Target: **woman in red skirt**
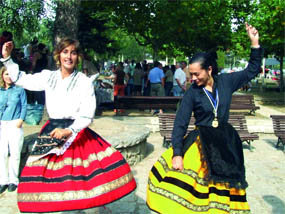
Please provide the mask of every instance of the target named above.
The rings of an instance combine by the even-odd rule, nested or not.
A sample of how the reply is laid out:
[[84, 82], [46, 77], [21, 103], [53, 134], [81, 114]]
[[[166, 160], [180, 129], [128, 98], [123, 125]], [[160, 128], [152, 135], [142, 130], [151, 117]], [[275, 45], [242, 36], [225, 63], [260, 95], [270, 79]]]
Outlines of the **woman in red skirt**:
[[13, 82], [29, 90], [40, 91], [46, 91], [46, 107], [50, 118], [41, 130], [32, 151], [22, 172], [18, 189], [18, 205], [21, 212], [48, 212], [83, 209], [104, 205], [120, 198], [131, 192], [137, 187], [129, 166], [123, 156], [108, 143], [88, 127], [94, 116], [96, 103], [93, 84], [90, 79], [76, 69], [81, 57], [78, 41], [71, 39], [63, 39], [54, 50], [54, 58], [59, 68], [55, 71], [45, 70], [33, 75], [20, 72], [17, 65], [9, 58], [14, 45], [7, 45], [3, 47], [3, 57], [2, 61], [6, 67]]

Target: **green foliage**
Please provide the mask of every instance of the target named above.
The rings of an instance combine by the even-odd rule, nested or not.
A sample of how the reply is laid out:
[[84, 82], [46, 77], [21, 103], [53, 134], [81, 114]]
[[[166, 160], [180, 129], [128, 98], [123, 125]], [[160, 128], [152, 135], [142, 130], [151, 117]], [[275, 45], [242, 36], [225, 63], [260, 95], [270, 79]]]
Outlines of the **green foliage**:
[[[219, 0], [205, 1], [191, 0], [183, 1], [159, 0], [139, 1], [135, 0], [121, 1], [101, 1], [81, 0], [78, 21], [78, 37], [86, 52], [94, 54], [101, 59], [116, 59], [118, 55], [122, 55], [126, 58], [140, 60], [150, 55], [155, 59], [175, 58], [179, 61], [191, 56], [196, 52], [201, 51], [218, 50], [218, 67], [224, 67], [227, 62], [233, 63], [234, 59], [249, 57], [250, 46], [244, 25], [246, 21], [253, 25], [259, 30], [261, 43], [266, 49], [268, 54], [273, 55], [279, 59], [284, 56], [285, 1], [279, 0]], [[2, 0], [0, 4], [0, 12], [1, 30], [11, 30], [14, 34], [17, 45], [21, 45], [30, 41], [34, 36], [38, 37], [40, 42], [47, 44], [51, 47], [51, 42], [54, 37], [54, 24], [59, 17], [54, 20], [45, 16], [44, 0]], [[64, 2], [63, 0], [51, 0], [54, 12], [57, 5]], [[229, 54], [232, 58], [227, 60]]]
[[90, 7], [90, 5], [87, 5], [86, 2], [82, 2], [81, 7], [79, 18], [78, 37], [79, 40], [83, 49], [88, 51], [93, 50], [98, 54], [102, 54], [106, 52], [109, 52], [110, 54], [115, 53], [116, 49], [109, 44], [113, 42], [106, 33], [108, 29], [107, 25], [106, 24], [108, 20], [107, 18], [101, 17], [96, 16], [96, 5], [93, 6], [95, 7]]
[[149, 1], [119, 1], [113, 2], [112, 20], [117, 26], [122, 27], [131, 35], [135, 36], [138, 43], [145, 46], [149, 44], [154, 51], [154, 57], [161, 55], [177, 56], [177, 53], [182, 53], [187, 56], [189, 56], [198, 51], [205, 51], [215, 49], [220, 45], [225, 49], [229, 47], [231, 43], [231, 20], [232, 16], [230, 0], [202, 1], [193, 0], [185, 1], [173, 1], [151, 0]]
[[21, 40], [22, 36], [25, 31], [30, 33], [39, 31], [39, 21], [41, 17], [44, 13], [44, 4], [42, 0], [24, 0], [26, 1], [18, 0], [2, 0], [0, 3], [0, 16], [1, 30], [7, 30], [13, 33], [16, 40]]
[[261, 36], [261, 42], [266, 48], [267, 54], [272, 54], [279, 58], [284, 55], [285, 39], [284, 41], [285, 30], [284, 32], [285, 26], [285, 2], [280, 0], [261, 0], [255, 3], [256, 11], [253, 17], [252, 15], [251, 21], [258, 29]]
[[283, 78], [283, 60], [285, 52], [285, 39], [284, 41], [285, 35], [285, 2], [281, 0], [261, 0], [255, 3], [256, 13], [252, 16], [251, 21], [257, 28], [261, 37], [261, 43], [265, 48], [266, 52], [266, 56], [270, 55], [274, 55], [275, 58], [279, 60], [280, 64], [281, 77], [280, 80], [280, 91], [284, 91]]
[[218, 50], [217, 53], [218, 58], [217, 60], [218, 68], [220, 69], [225, 68], [225, 61], [226, 55], [224, 51], [220, 50]]
[[116, 30], [113, 37], [116, 42], [116, 44], [119, 49], [118, 53], [116, 54], [123, 55], [125, 59], [140, 61], [144, 59], [145, 59], [145, 53], [147, 48], [139, 45], [137, 41], [136, 41], [134, 37], [130, 36], [126, 33], [119, 29], [117, 30]]

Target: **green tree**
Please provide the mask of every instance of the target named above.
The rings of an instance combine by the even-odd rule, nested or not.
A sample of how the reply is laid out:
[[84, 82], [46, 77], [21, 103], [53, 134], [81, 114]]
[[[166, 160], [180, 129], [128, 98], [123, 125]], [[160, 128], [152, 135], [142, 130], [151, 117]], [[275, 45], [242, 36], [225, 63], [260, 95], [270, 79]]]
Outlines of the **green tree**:
[[283, 63], [285, 51], [285, 2], [280, 0], [260, 0], [255, 2], [255, 8], [256, 10], [250, 20], [253, 25], [258, 29], [261, 36], [261, 44], [265, 47], [266, 55], [273, 55], [280, 63], [280, 70], [281, 74], [280, 85], [280, 91], [284, 91], [283, 68]]
[[[128, 35], [124, 32], [119, 29], [115, 32], [116, 36], [114, 39], [119, 50], [117, 53], [121, 55], [126, 59], [132, 60], [133, 58], [136, 62], [144, 60], [146, 51], [147, 48], [139, 45], [134, 37]], [[122, 32], [117, 32], [117, 31], [121, 31]]]
[[231, 38], [231, 20], [230, 5], [228, 0], [220, 1], [202, 1], [190, 0], [188, 1], [178, 1], [175, 3], [169, 3], [169, 8], [173, 14], [171, 18], [172, 23], [170, 28], [172, 37], [170, 38], [174, 39], [173, 45], [180, 49], [188, 56], [190, 56], [194, 53], [198, 51], [207, 51], [215, 49], [219, 47], [223, 47], [224, 49], [230, 46]]
[[226, 50], [231, 44], [231, 22], [232, 16], [230, 0], [200, 1], [193, 0], [185, 1], [174, 1], [153, 0], [149, 1], [121, 1], [114, 4], [113, 20], [117, 25], [126, 29], [129, 34], [134, 35], [140, 45], [150, 45], [154, 51], [154, 58], [158, 57], [158, 52], [162, 51], [171, 55], [175, 54], [172, 50], [177, 50], [181, 51], [187, 56], [191, 56], [194, 52], [201, 51], [205, 51], [221, 47]]
[[61, 0], [55, 0], [56, 6], [56, 15], [54, 25], [54, 42], [57, 43], [61, 38], [65, 37], [69, 37], [77, 39], [78, 35], [78, 28], [79, 12], [81, 0], [67, 0], [69, 1]]
[[106, 16], [104, 12], [105, 8], [102, 4], [95, 4], [94, 2], [86, 1], [81, 1], [79, 20], [78, 38], [82, 46], [86, 51], [94, 50], [97, 54], [101, 55], [106, 53], [110, 56], [114, 55], [118, 51], [117, 47], [118, 46], [114, 45], [115, 40], [111, 39], [113, 33], [113, 29], [108, 15]]
[[39, 30], [39, 22], [43, 15], [45, 14], [44, 3], [42, 0], [24, 0], [26, 1], [18, 0], [0, 0], [0, 21], [1, 25], [0, 28], [2, 31], [5, 30], [11, 31], [13, 33], [16, 43], [22, 43], [23, 36], [27, 31], [31, 34]]
[[[158, 57], [158, 53], [164, 44], [168, 41], [167, 34], [167, 30], [168, 24], [161, 18], [167, 7], [165, 1], [153, 0], [149, 1], [119, 1], [114, 4], [114, 11], [111, 18], [116, 25], [125, 29], [128, 33], [134, 37], [141, 46], [151, 46], [153, 50], [153, 58], [156, 60]], [[165, 31], [165, 34], [161, 33]]]

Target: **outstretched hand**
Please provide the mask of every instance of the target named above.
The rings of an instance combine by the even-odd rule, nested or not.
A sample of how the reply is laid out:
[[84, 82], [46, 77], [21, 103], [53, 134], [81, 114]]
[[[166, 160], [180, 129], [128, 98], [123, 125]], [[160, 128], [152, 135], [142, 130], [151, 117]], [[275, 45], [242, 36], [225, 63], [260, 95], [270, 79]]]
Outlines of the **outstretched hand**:
[[252, 26], [247, 23], [245, 23], [247, 33], [251, 41], [251, 46], [254, 47], [259, 47], [259, 34], [255, 27]]
[[11, 41], [4, 43], [4, 45], [2, 47], [2, 55], [4, 59], [9, 57], [10, 56], [12, 51], [14, 47], [14, 45], [12, 41]]

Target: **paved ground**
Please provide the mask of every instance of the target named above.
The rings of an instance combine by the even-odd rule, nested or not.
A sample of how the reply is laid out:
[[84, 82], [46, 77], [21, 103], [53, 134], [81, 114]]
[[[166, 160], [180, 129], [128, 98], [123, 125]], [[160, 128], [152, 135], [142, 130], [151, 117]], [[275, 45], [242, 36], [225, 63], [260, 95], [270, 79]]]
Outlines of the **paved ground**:
[[[257, 130], [260, 139], [252, 143], [252, 148], [250, 151], [247, 145], [244, 145], [245, 161], [247, 176], [249, 187], [247, 190], [248, 200], [253, 214], [285, 214], [285, 152], [280, 149], [276, 149], [275, 146], [277, 139], [270, 131], [271, 121], [268, 117], [260, 118], [249, 117], [250, 125], [249, 129], [253, 131]], [[165, 149], [162, 146], [162, 138], [158, 132], [156, 132], [151, 134], [148, 140], [148, 156], [140, 163], [132, 167], [132, 169], [138, 185], [136, 191], [120, 200], [108, 205], [104, 207], [82, 211], [62, 212], [60, 213], [77, 214], [93, 214], [97, 213], [104, 214], [110, 213], [115, 214], [152, 214], [145, 205], [146, 188], [148, 173], [153, 164]], [[11, 193], [5, 192], [0, 197], [0, 214], [15, 214], [19, 213], [16, 202], [16, 193]], [[25, 129], [26, 134], [29, 133], [33, 133], [34, 128], [26, 126]], [[265, 132], [266, 134], [259, 132], [267, 127]], [[104, 118], [99, 118], [97, 121], [103, 122]], [[155, 118], [152, 118], [147, 121], [155, 121]], [[126, 121], [128, 117], [124, 117], [122, 120]]]

